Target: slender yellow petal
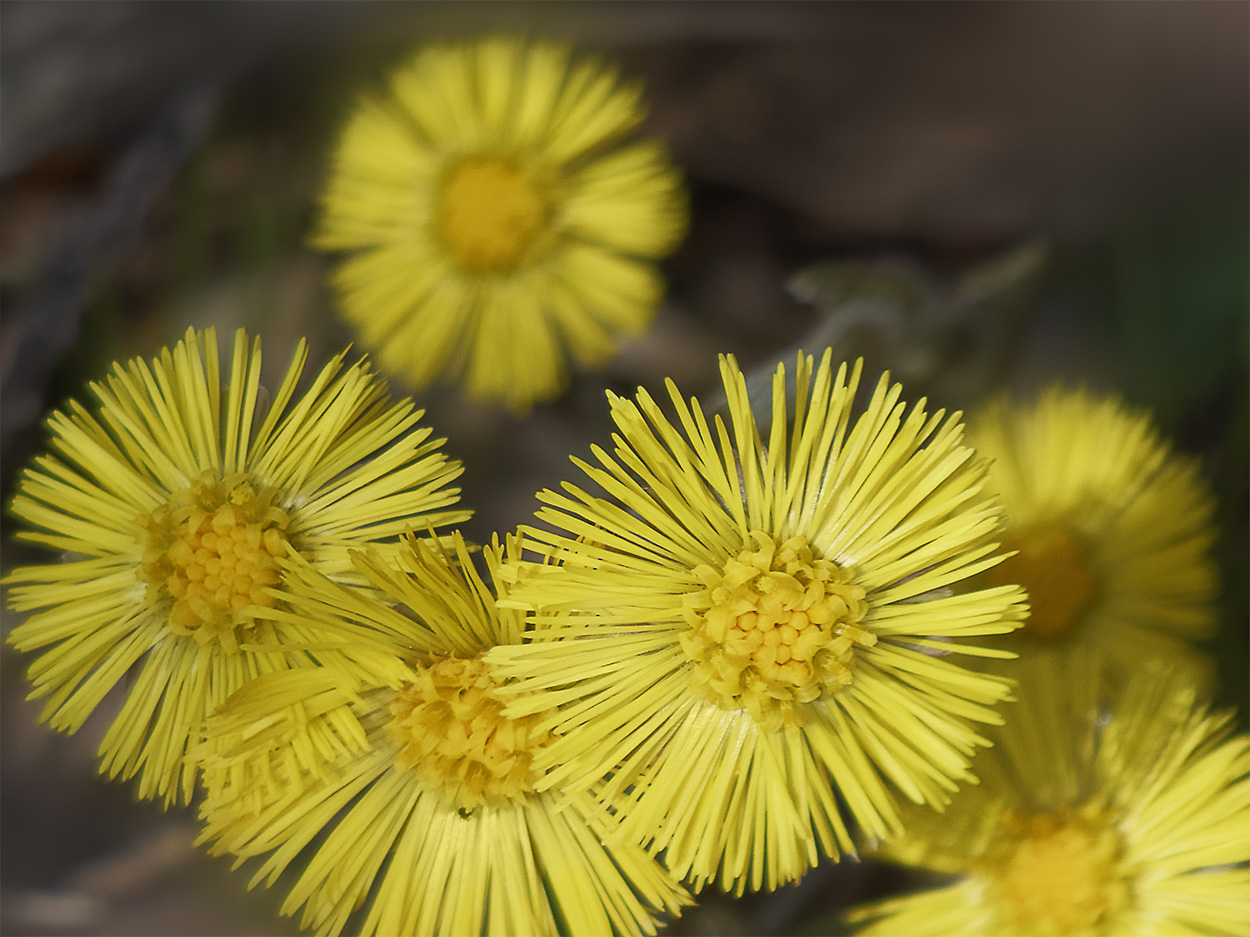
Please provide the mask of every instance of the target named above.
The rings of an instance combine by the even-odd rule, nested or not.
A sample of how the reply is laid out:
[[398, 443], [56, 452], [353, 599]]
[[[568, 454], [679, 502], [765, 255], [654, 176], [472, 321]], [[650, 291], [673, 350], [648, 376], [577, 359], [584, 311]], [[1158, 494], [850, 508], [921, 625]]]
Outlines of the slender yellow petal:
[[1010, 656], [976, 644], [983, 637], [1012, 630], [1024, 614], [1019, 588], [951, 590], [996, 562], [997, 510], [981, 491], [985, 468], [961, 442], [958, 419], [903, 404], [900, 389], [882, 378], [863, 412], [853, 417], [860, 367], [834, 369], [827, 351], [819, 365], [801, 354], [796, 362], [794, 401], [787, 399], [785, 368], [777, 369], [769, 425], [758, 426], [741, 372], [731, 357], [721, 362], [729, 416], [709, 423], [697, 401], [687, 402], [671, 383], [672, 421], [648, 394], [610, 399], [617, 430], [612, 453], [593, 448], [593, 464], [574, 460], [602, 496], [565, 483], [563, 493], [541, 492], [538, 519], [554, 528], [526, 528], [527, 544], [545, 555], [543, 564], [512, 564], [503, 573], [515, 583], [506, 605], [532, 607], [537, 628], [527, 644], [499, 646], [487, 658], [512, 680], [510, 715], [539, 715], [556, 737], [539, 759], [548, 770], [539, 787], [598, 785], [604, 798], [620, 798], [621, 831], [663, 857], [671, 870], [699, 886], [712, 879], [737, 892], [792, 881], [821, 858], [850, 851], [853, 823], [878, 836], [897, 829], [895, 794], [936, 805], [947, 802], [983, 738], [972, 726], [1001, 721], [993, 706], [1007, 694], [1007, 681], [957, 666], [955, 654]]
[[663, 287], [655, 262], [674, 251], [687, 227], [687, 206], [680, 175], [658, 141], [626, 142], [645, 114], [639, 88], [621, 83], [616, 70], [597, 60], [575, 60], [566, 46], [499, 37], [474, 42], [430, 45], [394, 72], [386, 93], [365, 97], [343, 127], [313, 242], [320, 249], [352, 252], [333, 277], [343, 314], [385, 367], [420, 388], [438, 379], [461, 380], [470, 396], [502, 402], [519, 413], [558, 394], [566, 382], [566, 358], [585, 366], [602, 366], [624, 336], [641, 333], [655, 316]]
[[32, 614], [9, 633], [12, 646], [35, 655], [29, 667], [33, 697], [48, 699], [42, 716], [57, 730], [76, 731], [110, 690], [130, 677], [125, 699], [101, 745], [101, 768], [112, 777], [137, 777], [140, 797], [186, 801], [195, 785], [196, 764], [186, 755], [208, 713], [253, 677], [316, 662], [354, 662], [330, 646], [315, 647], [300, 621], [287, 619], [268, 589], [279, 581], [282, 561], [292, 549], [319, 571], [342, 581], [364, 582], [351, 564], [350, 551], [373, 544], [393, 553], [405, 528], [461, 521], [468, 513], [455, 508], [459, 464], [444, 457], [410, 402], [391, 402], [383, 383], [362, 363], [347, 367], [339, 354], [297, 395], [306, 355], [302, 343], [263, 420], [259, 413], [260, 345], [238, 331], [228, 369], [219, 369], [217, 339], [212, 330], [194, 332], [150, 362], [117, 363], [104, 381], [90, 386], [99, 403], [92, 411], [75, 402], [48, 419], [53, 454], [37, 458], [20, 480], [11, 511], [27, 525], [16, 536], [65, 552], [60, 562], [16, 568], [7, 579], [11, 607]]
[[905, 833], [880, 846], [886, 859], [959, 876], [948, 886], [875, 903], [852, 912], [852, 921], [866, 922], [862, 934], [895, 935], [1041, 937], [1045, 935], [1236, 935], [1250, 932], [1250, 737], [1230, 734], [1231, 715], [1208, 713], [1190, 673], [1157, 662], [1128, 677], [1111, 680], [1098, 656], [1041, 655], [1020, 662], [1019, 702], [1008, 708], [1005, 727], [991, 731], [996, 745], [978, 755], [973, 767], [982, 783], [960, 791], [942, 815], [908, 806], [903, 815]]
[[524, 614], [497, 606], [495, 579], [504, 553], [497, 541], [483, 549], [487, 575], [480, 573], [458, 532], [446, 544], [407, 537], [398, 557], [371, 550], [353, 558], [375, 592], [339, 586], [296, 557], [287, 560], [282, 599], [286, 614], [332, 641], [350, 642], [358, 664], [347, 676], [331, 668], [312, 668], [260, 677], [234, 695], [210, 720], [201, 749], [207, 793], [201, 812], [212, 850], [261, 861], [252, 881], [272, 884], [293, 865], [283, 913], [301, 915], [301, 925], [331, 936], [351, 927], [364, 934], [654, 934], [657, 915], [677, 913], [690, 898], [643, 848], [622, 839], [614, 815], [588, 787], [540, 791], [535, 756], [553, 740], [544, 713], [506, 717], [501, 679], [483, 656], [491, 647], [522, 640]]
[[1029, 591], [1032, 610], [1028, 625], [1003, 643], [1022, 652], [1096, 653], [1107, 659], [1112, 676], [1131, 673], [1154, 657], [1184, 660], [1200, 680], [1210, 680], [1211, 665], [1189, 642], [1210, 636], [1215, 623], [1216, 571], [1211, 549], [1215, 536], [1213, 497], [1201, 477], [1197, 460], [1177, 454], [1157, 430], [1148, 413], [1130, 410], [1119, 399], [1053, 386], [1028, 405], [998, 400], [969, 420], [969, 441], [992, 462], [986, 483], [1001, 496], [1006, 521], [1005, 546], [1020, 552], [988, 575], [994, 581], [1020, 583]]

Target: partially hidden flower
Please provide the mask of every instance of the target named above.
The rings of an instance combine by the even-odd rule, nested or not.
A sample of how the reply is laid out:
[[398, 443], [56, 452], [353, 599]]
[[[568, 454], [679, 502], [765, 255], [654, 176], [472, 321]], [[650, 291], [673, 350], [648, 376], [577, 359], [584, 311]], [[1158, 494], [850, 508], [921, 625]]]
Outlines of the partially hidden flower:
[[[520, 612], [496, 609], [496, 592], [478, 573], [458, 533], [449, 550], [408, 537], [396, 563], [360, 554], [356, 562], [379, 594], [337, 586], [306, 566], [292, 568], [277, 616], [350, 639], [376, 662], [374, 671], [352, 684], [318, 668], [258, 678], [209, 720], [205, 743], [204, 839], [214, 841], [213, 851], [264, 859], [252, 882], [274, 882], [289, 865], [297, 867], [283, 913], [302, 913], [301, 925], [337, 935], [359, 907], [358, 932], [369, 934], [654, 934], [656, 913], [675, 913], [690, 899], [652, 857], [634, 843], [611, 844], [613, 820], [587, 790], [564, 790], [539, 792], [536, 757], [554, 738], [538, 714], [513, 718], [504, 715], [500, 676], [483, 654], [496, 644], [520, 641], [525, 622]], [[482, 550], [490, 574], [497, 570], [504, 552], [496, 541]]]
[[260, 617], [275, 606], [280, 559], [291, 549], [335, 579], [357, 579], [348, 550], [393, 540], [409, 526], [427, 527], [463, 520], [469, 512], [453, 508], [460, 490], [448, 486], [462, 468], [443, 454], [410, 401], [391, 402], [384, 383], [363, 362], [346, 367], [340, 353], [300, 393], [296, 393], [307, 357], [303, 342], [267, 407], [262, 403], [260, 343], [238, 330], [225, 374], [221, 373], [216, 333], [189, 330], [183, 340], [154, 359], [117, 363], [104, 381], [89, 385], [98, 402], [91, 409], [75, 401], [49, 418], [50, 448], [22, 475], [10, 511], [26, 525], [16, 536], [64, 553], [58, 562], [18, 567], [6, 579], [12, 609], [31, 613], [8, 637], [14, 648], [37, 655], [28, 668], [34, 696], [48, 698], [42, 716], [57, 731], [75, 732], [115, 687], [124, 687], [122, 701], [100, 745], [101, 771], [124, 780], [136, 775], [140, 797], [185, 802], [195, 786], [196, 764], [185, 754], [207, 714], [257, 674], [317, 662], [307, 630], [297, 622], [276, 625]]
[[956, 654], [1012, 656], [978, 647], [977, 638], [1014, 629], [1023, 613], [1019, 588], [951, 589], [996, 563], [997, 508], [982, 493], [983, 464], [962, 444], [960, 419], [900, 402], [901, 388], [884, 377], [855, 417], [861, 366], [833, 370], [828, 350], [818, 366], [799, 354], [790, 411], [784, 366], [774, 372], [770, 426], [756, 425], [742, 372], [732, 357], [721, 359], [729, 421], [708, 422], [697, 400], [687, 405], [670, 381], [674, 421], [641, 389], [634, 402], [610, 395], [616, 452], [592, 449], [599, 468], [574, 459], [601, 495], [565, 483], [563, 494], [545, 490], [538, 518], [556, 529], [526, 528], [527, 539], [548, 553], [545, 566], [511, 568], [526, 579], [508, 600], [536, 608], [534, 640], [488, 654], [523, 694], [507, 710], [519, 716], [554, 710], [538, 724], [559, 734], [539, 760], [551, 769], [538, 784], [583, 786], [603, 779], [603, 793], [622, 798], [622, 829], [699, 887], [713, 878], [738, 891], [792, 881], [821, 858], [853, 850], [849, 823], [882, 835], [896, 829], [895, 789], [911, 800], [941, 805], [967, 773], [971, 753], [985, 741], [974, 724], [1000, 721], [994, 705], [1007, 694], [1007, 681], [958, 666]]
[[566, 381], [566, 358], [597, 368], [613, 354], [622, 336], [643, 332], [654, 316], [664, 287], [655, 262], [673, 251], [685, 232], [687, 208], [680, 176], [659, 141], [629, 141], [645, 115], [640, 87], [620, 82], [616, 69], [594, 59], [576, 60], [563, 45], [507, 37], [425, 47], [392, 75], [387, 91], [363, 97], [348, 120], [334, 154], [314, 243], [320, 249], [351, 252], [333, 276], [343, 314], [386, 368], [420, 388], [439, 378], [462, 381], [473, 397], [497, 400], [520, 412], [557, 395]]
[[1113, 674], [1129, 674], [1152, 658], [1182, 659], [1199, 675], [1210, 668], [1188, 642], [1211, 635], [1214, 626], [1217, 579], [1212, 551], [1214, 499], [1201, 477], [1198, 460], [1175, 453], [1145, 412], [1131, 411], [1118, 399], [1052, 386], [1031, 404], [1014, 404], [1002, 398], [968, 419], [968, 440], [991, 464], [987, 482], [1003, 503], [1006, 532], [1003, 546], [1017, 552], [989, 573], [989, 581], [1021, 583], [1028, 591], [1031, 610], [1026, 626], [1007, 640], [1022, 653], [1055, 652], [1102, 655]]
[[982, 783], [960, 791], [943, 814], [908, 809], [904, 835], [881, 846], [885, 858], [955, 876], [949, 885], [875, 903], [853, 912], [851, 919], [867, 923], [859, 934], [947, 937], [1038, 937], [1188, 934], [1239, 935], [1250, 933], [1250, 737], [1232, 733], [1231, 714], [1210, 714], [1190, 674], [1153, 663], [1124, 680], [1106, 681], [1100, 658], [1043, 655], [1020, 661], [1019, 702], [1007, 707], [1005, 727], [994, 732], [995, 746], [979, 754], [973, 766]]

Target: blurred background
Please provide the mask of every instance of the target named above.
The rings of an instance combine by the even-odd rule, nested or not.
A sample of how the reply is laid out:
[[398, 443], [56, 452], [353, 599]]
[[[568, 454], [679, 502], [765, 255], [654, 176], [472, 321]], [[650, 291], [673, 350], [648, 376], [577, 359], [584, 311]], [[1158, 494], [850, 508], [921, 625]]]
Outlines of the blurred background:
[[[685, 393], [715, 395], [718, 351], [764, 371], [797, 346], [866, 355], [870, 373], [886, 368], [936, 405], [962, 409], [1003, 388], [1027, 392], [1058, 376], [1123, 395], [1149, 409], [1181, 450], [1198, 455], [1218, 496], [1223, 586], [1218, 703], [1237, 707], [1244, 732], [1247, 706], [1248, 258], [1250, 254], [1250, 7], [1243, 2], [1074, 4], [1012, 3], [286, 3], [16, 2], [0, 3], [0, 468], [6, 505], [21, 467], [46, 445], [40, 415], [78, 395], [117, 358], [152, 355], [191, 326], [246, 327], [263, 336], [268, 380], [282, 372], [299, 337], [308, 337], [315, 366], [349, 342], [326, 287], [327, 260], [305, 246], [329, 149], [353, 100], [423, 41], [501, 31], [566, 38], [645, 82], [651, 107], [646, 133], [664, 137], [689, 180], [693, 218], [687, 242], [665, 266], [671, 289], [652, 332], [628, 344], [605, 373], [576, 375], [567, 395], [524, 418], [464, 401], [452, 387], [420, 394], [429, 422], [465, 464], [463, 502], [478, 512], [465, 531], [479, 540], [527, 519], [537, 490], [571, 476], [567, 457], [609, 437], [604, 387], [623, 393], [673, 377]], [[97, 778], [93, 758], [108, 712], [67, 738], [37, 726], [38, 704], [26, 702], [21, 659], [0, 650], [0, 932], [17, 935], [295, 934], [292, 922], [275, 916], [280, 895], [245, 891], [247, 876], [193, 848], [194, 813], [133, 802], [127, 788]], [[848, 861], [816, 868], [798, 885], [736, 901], [713, 893], [668, 929], [675, 934], [839, 934], [843, 909], [916, 882], [884, 864]], [[10, 542], [7, 516], [0, 565], [42, 560], [39, 552]]]

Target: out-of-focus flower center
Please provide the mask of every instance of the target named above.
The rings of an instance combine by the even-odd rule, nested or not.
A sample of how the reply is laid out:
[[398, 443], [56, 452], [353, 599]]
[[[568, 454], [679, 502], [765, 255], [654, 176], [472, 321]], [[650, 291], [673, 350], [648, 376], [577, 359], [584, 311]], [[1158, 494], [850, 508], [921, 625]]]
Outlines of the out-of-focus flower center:
[[281, 493], [275, 488], [259, 485], [242, 473], [215, 481], [208, 472], [186, 489], [173, 495], [168, 504], [139, 519], [144, 551], [138, 574], [147, 584], [147, 600], [152, 607], [165, 609], [169, 626], [177, 634], [190, 636], [202, 645], [218, 641], [228, 652], [238, 649], [237, 629], [255, 624], [255, 616], [246, 610], [250, 607], [273, 607], [274, 601], [264, 590], [279, 580], [277, 560], [286, 551], [288, 515], [275, 504]]
[[684, 612], [691, 628], [681, 639], [686, 654], [695, 664], [692, 678], [695, 686], [724, 708], [746, 709], [756, 721], [767, 727], [802, 723], [802, 712], [796, 707], [851, 683], [855, 646], [870, 647], [876, 643], [875, 636], [857, 626], [866, 611], [865, 590], [848, 582], [848, 571], [827, 560], [814, 558], [806, 538], [795, 536], [778, 545], [764, 532], [752, 531], [748, 540], [757, 546], [728, 559], [720, 570], [704, 565], [693, 570], [705, 587], [686, 596]]
[[1016, 583], [1027, 589], [1031, 610], [1023, 630], [1027, 635], [1047, 639], [1065, 638], [1080, 622], [1095, 598], [1097, 582], [1089, 561], [1087, 550], [1075, 532], [1064, 526], [1043, 525], [1024, 529], [1005, 538], [1004, 549], [1019, 551], [990, 571], [989, 578], [993, 584]]
[[999, 907], [999, 917], [1008, 932], [1029, 937], [1057, 937], [1111, 934], [1117, 914], [1125, 909], [1131, 900], [1130, 884], [1122, 854], [1121, 838], [1102, 811], [1089, 808], [1023, 817], [1005, 813], [1000, 838], [981, 861], [990, 892]]
[[439, 208], [439, 225], [445, 242], [462, 268], [477, 271], [500, 271], [513, 268], [546, 240], [551, 212], [551, 188], [534, 172], [503, 158], [470, 158], [455, 166], [444, 180]]
[[425, 784], [443, 788], [461, 810], [471, 810], [484, 804], [518, 801], [531, 791], [539, 776], [532, 766], [534, 755], [553, 738], [551, 733], [535, 730], [545, 713], [515, 718], [505, 718], [496, 680], [482, 659], [450, 659], [417, 669], [415, 679], [401, 688], [390, 707], [393, 718], [388, 727], [392, 738], [398, 745], [397, 766], [415, 771]]

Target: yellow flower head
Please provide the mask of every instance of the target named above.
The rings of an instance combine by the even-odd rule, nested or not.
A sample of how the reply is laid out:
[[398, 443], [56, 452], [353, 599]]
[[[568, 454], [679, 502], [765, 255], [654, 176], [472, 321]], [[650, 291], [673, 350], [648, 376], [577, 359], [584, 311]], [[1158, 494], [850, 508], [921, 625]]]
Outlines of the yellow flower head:
[[[231, 699], [209, 722], [205, 746], [205, 839], [217, 841], [213, 849], [246, 858], [268, 854], [254, 881], [274, 881], [293, 860], [301, 865], [282, 912], [292, 914], [304, 906], [302, 925], [337, 935], [356, 908], [364, 908], [360, 931], [367, 934], [654, 934], [656, 912], [675, 912], [690, 899], [642, 848], [630, 843], [605, 844], [611, 833], [610, 815], [585, 791], [567, 791], [558, 810], [555, 792], [539, 793], [537, 755], [553, 742], [539, 715], [508, 717], [499, 691], [504, 680], [483, 654], [498, 643], [521, 641], [522, 614], [495, 608], [496, 594], [479, 576], [458, 533], [451, 554], [409, 538], [396, 567], [374, 555], [357, 557], [361, 571], [385, 597], [337, 586], [309, 568], [292, 569], [280, 616], [349, 640], [376, 665], [355, 685], [317, 668], [260, 678]], [[492, 575], [502, 554], [497, 541], [483, 551]]]
[[1152, 664], [1117, 686], [1099, 678], [1099, 659], [1044, 655], [1023, 664], [1018, 703], [1006, 710], [1007, 726], [995, 733], [995, 747], [980, 754], [973, 766], [982, 783], [960, 791], [944, 814], [911, 809], [905, 817], [905, 835], [886, 843], [883, 854], [897, 861], [959, 876], [951, 885], [878, 903], [855, 912], [852, 919], [870, 921], [863, 934], [957, 937], [1105, 937], [1165, 934], [1239, 935], [1250, 931], [1250, 738], [1230, 735], [1230, 715], [1208, 715], [1188, 674]]
[[676, 424], [641, 390], [634, 402], [612, 396], [616, 455], [593, 449], [600, 468], [577, 462], [604, 497], [565, 484], [566, 494], [544, 491], [538, 517], [565, 532], [526, 531], [549, 550], [549, 565], [514, 570], [529, 579], [512, 597], [538, 609], [533, 643], [499, 648], [488, 656], [527, 693], [507, 710], [516, 716], [557, 706], [539, 725], [560, 734], [539, 759], [552, 770], [538, 783], [583, 786], [607, 776], [604, 792], [624, 796], [623, 828], [698, 886], [713, 878], [739, 891], [792, 880], [825, 855], [852, 849], [839, 798], [854, 821], [882, 835], [897, 824], [890, 781], [911, 799], [939, 804], [948, 799], [981, 738], [970, 723], [999, 721], [992, 706], [1006, 694], [1006, 682], [955, 665], [952, 654], [995, 654], [959, 640], [1010, 631], [1023, 613], [1020, 590], [1009, 585], [954, 594], [949, 587], [995, 564], [997, 510], [980, 492], [984, 468], [961, 442], [959, 418], [907, 407], [884, 376], [857, 419], [852, 419], [861, 368], [832, 370], [828, 351], [815, 371], [811, 357], [797, 357], [793, 414], [788, 412], [785, 368], [775, 371], [770, 425], [761, 437], [737, 362], [721, 359], [730, 422], [709, 424], [696, 400], [688, 407], [670, 382]]
[[1032, 405], [1016, 406], [1000, 400], [969, 420], [968, 441], [992, 462], [987, 483], [1002, 499], [1006, 526], [1005, 547], [1019, 551], [989, 573], [991, 581], [1020, 583], [1028, 590], [1031, 612], [1024, 629], [1009, 640], [1025, 640], [1030, 650], [1071, 650], [1079, 654], [1100, 653], [1115, 671], [1128, 674], [1149, 656], [1186, 657], [1198, 668], [1200, 659], [1179, 640], [1206, 637], [1214, 626], [1215, 568], [1211, 553], [1214, 501], [1200, 477], [1197, 461], [1173, 454], [1146, 414], [1130, 412], [1118, 400], [1052, 387]]
[[614, 352], [620, 336], [642, 332], [654, 316], [663, 287], [654, 262], [672, 251], [685, 232], [687, 209], [680, 176], [657, 141], [624, 142], [645, 116], [639, 87], [621, 84], [615, 70], [596, 60], [574, 61], [565, 46], [496, 38], [482, 41], [428, 46], [392, 75], [388, 94], [365, 97], [347, 123], [338, 145], [314, 243], [321, 249], [354, 251], [334, 276], [343, 312], [388, 369], [423, 387], [440, 376], [462, 377], [472, 396], [500, 400], [519, 412], [556, 395], [564, 385], [566, 353], [583, 365], [598, 366]]
[[303, 343], [267, 409], [260, 403], [260, 344], [237, 332], [227, 375], [220, 374], [217, 337], [194, 331], [154, 360], [116, 364], [105, 381], [90, 386], [99, 403], [93, 411], [74, 401], [49, 419], [52, 450], [24, 472], [10, 510], [29, 526], [17, 536], [66, 553], [62, 562], [16, 568], [8, 578], [12, 608], [35, 613], [11, 631], [10, 643], [20, 650], [40, 652], [28, 669], [35, 697], [50, 697], [42, 716], [58, 731], [76, 731], [110, 690], [129, 675], [125, 699], [101, 744], [102, 770], [111, 777], [137, 776], [141, 797], [187, 800], [195, 784], [196, 766], [184, 758], [188, 742], [214, 707], [255, 675], [307, 661], [307, 632], [297, 623], [278, 626], [265, 619], [277, 602], [271, 589], [280, 580], [279, 560], [293, 549], [329, 577], [355, 579], [348, 550], [396, 538], [408, 525], [440, 525], [464, 519], [468, 512], [450, 509], [460, 492], [447, 486], [462, 469], [444, 456], [409, 401], [391, 403], [383, 383], [362, 363], [345, 368], [342, 354], [329, 363], [300, 397], [295, 394], [307, 355]]

